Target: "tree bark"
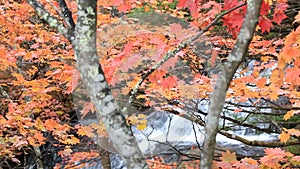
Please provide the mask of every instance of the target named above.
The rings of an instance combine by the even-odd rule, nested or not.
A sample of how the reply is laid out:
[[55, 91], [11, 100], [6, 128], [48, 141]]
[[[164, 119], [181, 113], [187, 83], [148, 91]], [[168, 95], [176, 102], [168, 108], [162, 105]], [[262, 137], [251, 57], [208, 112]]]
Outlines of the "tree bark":
[[127, 168], [131, 169], [147, 168], [147, 164], [141, 152], [130, 128], [127, 124], [126, 120], [112, 94], [100, 64], [99, 63], [99, 59], [96, 48], [96, 21], [97, 19], [96, 0], [77, 0], [78, 12], [77, 24], [75, 27], [75, 39], [73, 42], [75, 56], [77, 56], [77, 65], [83, 81], [87, 88], [92, 101], [94, 103], [98, 120], [102, 119], [103, 122], [107, 130], [109, 137], [118, 153], [124, 158]]
[[98, 121], [102, 120], [105, 126], [114, 148], [120, 156], [122, 156], [128, 169], [141, 169], [148, 168], [147, 164], [143, 155], [139, 148], [134, 136], [129, 126], [127, 125], [126, 120], [112, 94], [100, 64], [98, 54], [97, 56], [96, 41], [97, 5], [96, 0], [77, 0], [78, 9], [77, 16], [77, 23], [75, 26], [75, 30], [72, 28], [67, 28], [62, 24], [46, 10], [45, 10], [41, 4], [34, 0], [27, 0], [29, 4], [33, 7], [42, 18], [47, 21], [50, 26], [54, 27], [72, 43], [74, 50], [75, 56], [77, 59], [77, 67], [80, 72], [83, 81], [87, 89], [91, 99], [96, 109], [97, 119]]
[[205, 136], [203, 148], [201, 154], [201, 158], [200, 169], [211, 169], [213, 160], [216, 141], [216, 135], [218, 131], [218, 127], [219, 123], [220, 115], [222, 111], [226, 96], [227, 91], [234, 74], [242, 61], [245, 57], [250, 42], [251, 42], [258, 20], [262, 0], [248, 0], [247, 11], [246, 16], [234, 47], [232, 51], [228, 57], [228, 61], [224, 65], [221, 72], [219, 72], [217, 81], [214, 87], [213, 93], [210, 99], [210, 103], [205, 125]]

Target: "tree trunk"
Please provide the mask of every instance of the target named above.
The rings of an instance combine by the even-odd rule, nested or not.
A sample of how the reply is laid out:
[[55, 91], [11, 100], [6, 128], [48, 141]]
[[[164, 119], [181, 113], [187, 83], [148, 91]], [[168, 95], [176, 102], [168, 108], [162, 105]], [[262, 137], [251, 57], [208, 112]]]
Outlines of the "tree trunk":
[[141, 152], [130, 128], [127, 124], [125, 118], [113, 96], [105, 78], [104, 73], [99, 63], [99, 59], [96, 48], [96, 21], [97, 19], [96, 0], [77, 0], [78, 12], [77, 24], [75, 28], [75, 38], [73, 42], [75, 55], [77, 58], [77, 65], [81, 75], [82, 79], [95, 106], [98, 120], [102, 120], [106, 128], [111, 141], [113, 142], [113, 145], [117, 152], [122, 156], [125, 161], [127, 168], [131, 169], [132, 168], [138, 169], [139, 168], [147, 168], [147, 164]]
[[214, 155], [215, 146], [216, 140], [216, 135], [218, 131], [219, 120], [224, 104], [227, 91], [234, 74], [245, 56], [250, 42], [251, 42], [258, 20], [262, 0], [248, 0], [247, 11], [246, 16], [239, 34], [235, 45], [232, 51], [228, 57], [228, 62], [225, 63], [222, 70], [219, 72], [217, 81], [214, 87], [213, 93], [210, 99], [210, 103], [205, 125], [205, 136], [204, 143], [201, 155], [201, 160], [200, 169], [208, 169], [212, 168], [212, 163]]

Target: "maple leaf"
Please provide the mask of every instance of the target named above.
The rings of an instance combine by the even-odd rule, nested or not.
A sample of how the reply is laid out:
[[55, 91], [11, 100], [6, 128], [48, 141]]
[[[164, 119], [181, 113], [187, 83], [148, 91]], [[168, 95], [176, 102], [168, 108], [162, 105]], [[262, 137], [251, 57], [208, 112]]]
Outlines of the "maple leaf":
[[38, 43], [36, 43], [30, 46], [31, 49], [36, 49], [41, 46], [40, 45], [39, 43]]
[[199, 91], [199, 89], [197, 85], [196, 85], [180, 84], [179, 87], [180, 96], [181, 96], [188, 99], [192, 99], [197, 98]]
[[222, 151], [222, 156], [219, 158], [224, 162], [233, 162], [237, 161], [236, 158], [236, 153], [234, 152], [232, 153], [228, 150], [227, 149], [225, 153], [223, 152]]
[[170, 33], [174, 34], [178, 36], [182, 30], [182, 28], [181, 24], [177, 23], [174, 23], [170, 25]]
[[34, 138], [39, 145], [45, 144], [45, 142], [46, 138], [44, 137], [42, 133], [38, 132], [34, 133]]
[[272, 5], [273, 4], [273, 0], [264, 0], [265, 3], [269, 5]]
[[141, 53], [137, 53], [123, 60], [123, 62], [121, 66], [120, 67], [121, 70], [125, 72], [128, 72], [129, 69], [133, 69], [137, 67], [139, 64], [139, 62], [140, 64], [142, 59], [141, 55], [142, 57]]
[[165, 43], [163, 39], [159, 37], [153, 37], [155, 38], [151, 38], [150, 43], [156, 44], [159, 48], [163, 48], [165, 45]]
[[290, 136], [291, 135], [287, 132], [283, 131], [279, 136], [280, 141], [285, 143], [289, 140]]
[[289, 111], [285, 114], [283, 118], [285, 121], [289, 119], [294, 115], [294, 111], [292, 110]]
[[240, 161], [241, 162], [236, 164], [236, 168], [241, 169], [260, 169], [260, 166], [259, 168], [257, 160], [251, 159], [253, 158], [246, 158], [248, 157], [244, 158]]
[[300, 22], [300, 10], [297, 15], [293, 18], [295, 18], [294, 24], [296, 22]]
[[82, 116], [81, 119], [85, 119], [84, 118], [91, 110], [92, 112], [95, 111], [94, 104], [91, 102], [86, 102], [83, 107], [83, 111], [82, 109], [80, 112]]
[[38, 130], [45, 131], [46, 131], [45, 127], [44, 127], [43, 123], [40, 118], [37, 118], [35, 123], [35, 127], [36, 126]]
[[300, 68], [287, 68], [286, 71], [286, 75], [285, 77], [287, 82], [291, 82], [290, 83], [293, 89], [295, 85], [299, 85], [300, 83]]
[[80, 143], [80, 140], [74, 136], [72, 135], [71, 135], [65, 139], [60, 139], [59, 141], [63, 143], [63, 144], [67, 144], [74, 145]]
[[292, 156], [292, 161], [298, 162], [299, 164], [300, 160], [300, 156], [294, 156], [293, 158]]
[[233, 167], [233, 165], [232, 164], [228, 162], [225, 162], [221, 161], [223, 162], [218, 162], [217, 165], [219, 167], [222, 169], [232, 169]]
[[277, 159], [275, 158], [271, 158], [267, 156], [263, 156], [265, 157], [260, 158], [260, 162], [264, 165], [272, 168], [280, 168], [280, 165]]
[[163, 78], [161, 81], [161, 83], [160, 83], [162, 88], [164, 89], [168, 89], [174, 86], [176, 86], [178, 79], [176, 76], [168, 76], [167, 78]]
[[[80, 126], [77, 131], [77, 134], [80, 136], [86, 136], [87, 135], [86, 128], [85, 130], [84, 126]], [[90, 130], [91, 132], [94, 130]]]
[[283, 19], [287, 18], [287, 17], [284, 12], [285, 12], [288, 7], [288, 4], [284, 3], [277, 3], [275, 9], [275, 11], [273, 17], [273, 21], [279, 25], [282, 21]]
[[55, 120], [51, 119], [47, 120], [46, 120], [44, 124], [46, 128], [48, 131], [52, 131], [56, 129], [55, 128], [59, 125]]
[[283, 160], [284, 158], [287, 154], [285, 151], [279, 148], [267, 148], [263, 151], [265, 151], [265, 154], [271, 157], [277, 158], [279, 160]]
[[264, 0], [262, 3], [260, 11], [260, 15], [264, 17], [266, 17], [266, 14], [267, 16], [270, 10], [270, 5]]
[[145, 123], [140, 123], [137, 125], [137, 129], [140, 130], [144, 130], [147, 126], [147, 124]]
[[129, 11], [132, 7], [130, 4], [122, 4], [118, 6], [117, 9], [121, 12], [125, 12]]
[[247, 163], [250, 164], [254, 165], [258, 164], [257, 160], [255, 160], [251, 158], [245, 157], [247, 158], [242, 159], [242, 161]]
[[178, 4], [177, 5], [178, 8], [185, 8], [186, 6], [187, 0], [179, 0]]
[[260, 88], [264, 88], [267, 81], [267, 79], [265, 78], [261, 78], [257, 80], [257, 86]]
[[298, 129], [293, 128], [291, 129], [287, 129], [288, 133], [295, 136], [299, 137], [300, 135], [300, 130]]
[[67, 156], [66, 157], [70, 156], [73, 151], [72, 149], [68, 147], [69, 148], [65, 148], [64, 150], [58, 152], [58, 155], [62, 157], [63, 157]]
[[194, 0], [179, 0], [178, 5], [177, 3], [177, 8], [188, 8], [190, 11], [193, 17], [193, 14], [197, 13], [198, 1], [199, 0], [192, 1]]
[[282, 12], [278, 13], [280, 12], [276, 13], [273, 15], [273, 20], [276, 24], [280, 25], [280, 24], [282, 21], [283, 20], [287, 18], [287, 16]]
[[149, 77], [149, 81], [152, 82], [157, 83], [161, 78], [167, 74], [167, 72], [166, 71], [161, 69], [158, 69], [154, 71]]
[[273, 25], [270, 19], [269, 19], [265, 17], [260, 17], [258, 25], [261, 27], [261, 31], [262, 33], [266, 32], [270, 33], [270, 29], [274, 26]]
[[274, 101], [277, 100], [278, 100], [278, 95], [279, 95], [277, 91], [271, 91], [269, 95], [270, 99]]
[[297, 58], [300, 54], [299, 55], [300, 50], [298, 48], [285, 46], [282, 51], [280, 57], [281, 60], [284, 60], [285, 63], [291, 63], [293, 59]]

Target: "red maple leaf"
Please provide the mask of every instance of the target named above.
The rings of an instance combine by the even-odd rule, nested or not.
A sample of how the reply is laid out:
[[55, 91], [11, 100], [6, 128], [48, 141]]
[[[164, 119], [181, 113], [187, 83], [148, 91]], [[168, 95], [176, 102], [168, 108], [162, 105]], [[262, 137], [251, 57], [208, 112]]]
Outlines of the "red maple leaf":
[[190, 11], [192, 15], [196, 13], [197, 13], [198, 4], [198, 0], [192, 1], [194, 0], [179, 0], [178, 5], [177, 3], [177, 8], [189, 8]]
[[283, 20], [288, 17], [282, 12], [278, 13], [280, 12], [276, 13], [273, 15], [273, 20], [276, 24], [280, 25], [280, 24], [282, 21]]
[[168, 89], [174, 86], [176, 86], [178, 79], [176, 76], [169, 76], [167, 77], [162, 79], [161, 83], [161, 87], [164, 89]]
[[281, 23], [283, 19], [287, 18], [287, 17], [284, 12], [285, 12], [288, 7], [289, 6], [285, 3], [277, 3], [276, 6], [275, 11], [273, 17], [273, 21], [279, 25]]
[[158, 69], [152, 73], [149, 77], [149, 81], [152, 82], [156, 83], [160, 80], [162, 80], [160, 79], [168, 73], [164, 70]]
[[265, 16], [269, 13], [270, 7], [271, 6], [267, 3], [269, 2], [267, 2], [264, 0], [263, 0], [260, 11], [260, 15]]
[[142, 58], [141, 55], [142, 57], [141, 53], [136, 53], [138, 54], [135, 54], [131, 56], [126, 59], [124, 59], [124, 60], [120, 68], [121, 68], [122, 71], [127, 72], [128, 72], [129, 69], [133, 69], [137, 67], [138, 65], [138, 63], [140, 63]]
[[262, 33], [267, 32], [269, 33], [271, 28], [273, 27], [273, 25], [270, 19], [269, 19], [265, 17], [260, 17], [259, 22], [259, 24], [257, 24], [261, 27], [261, 31]]
[[117, 7], [120, 12], [126, 12], [130, 10], [132, 8], [130, 4], [122, 4]]

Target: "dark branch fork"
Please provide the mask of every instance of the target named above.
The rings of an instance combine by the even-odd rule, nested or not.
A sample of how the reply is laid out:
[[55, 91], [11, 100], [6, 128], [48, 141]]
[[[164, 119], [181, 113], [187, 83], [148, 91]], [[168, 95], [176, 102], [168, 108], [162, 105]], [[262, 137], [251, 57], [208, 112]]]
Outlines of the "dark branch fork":
[[75, 23], [72, 16], [72, 13], [69, 9], [65, 1], [66, 0], [57, 0], [58, 3], [62, 12], [62, 14], [66, 23], [70, 29], [74, 31], [75, 27]]
[[161, 60], [147, 71], [141, 78], [134, 87], [131, 92], [131, 96], [129, 100], [129, 104], [132, 102], [133, 98], [137, 92], [139, 88], [145, 79], [148, 77], [158, 68], [164, 63], [174, 56], [179, 52], [184, 49], [190, 44], [196, 40], [206, 32], [214, 25], [224, 16], [229, 13], [241, 7], [246, 5], [246, 3], [243, 3], [228, 10], [222, 13], [218, 16], [206, 27], [200, 31], [198, 33], [188, 40], [183, 42], [180, 44], [179, 44], [177, 48], [171, 51], [168, 51], [166, 55], [164, 56], [162, 60]]

